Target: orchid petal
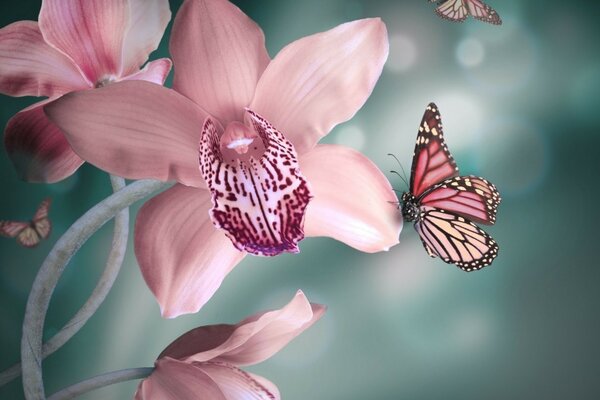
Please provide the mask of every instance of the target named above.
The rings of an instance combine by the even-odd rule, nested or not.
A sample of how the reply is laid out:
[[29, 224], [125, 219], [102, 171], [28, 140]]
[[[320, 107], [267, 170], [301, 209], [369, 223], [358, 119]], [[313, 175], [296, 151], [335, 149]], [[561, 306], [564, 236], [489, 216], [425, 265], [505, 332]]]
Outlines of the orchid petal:
[[159, 303], [163, 317], [173, 318], [182, 314], [197, 312], [213, 295], [225, 277], [245, 255], [237, 251], [223, 233], [215, 228], [209, 218], [210, 198], [208, 191], [180, 185], [176, 185], [145, 203], [138, 213], [135, 229], [135, 251], [143, 277]]
[[130, 18], [129, 27], [125, 36], [123, 47], [123, 57], [124, 75], [130, 75], [139, 69], [146, 61], [150, 53], [155, 50], [158, 46], [171, 17], [171, 13], [168, 0], [129, 0], [129, 11]]
[[267, 391], [273, 395], [273, 399], [278, 400], [282, 399], [281, 398], [281, 397], [278, 387], [273, 383], [269, 380], [261, 376], [247, 372], [248, 375], [261, 386], [267, 390]]
[[[224, 362], [237, 366], [256, 364], [269, 358], [287, 345], [290, 341], [312, 325], [325, 313], [325, 306], [309, 303], [302, 291], [298, 291], [290, 303], [278, 310], [259, 313], [245, 319], [234, 326], [226, 325], [200, 327], [188, 332], [177, 339], [163, 351], [160, 357], [169, 357], [188, 361], [203, 362], [207, 361]], [[211, 348], [206, 343], [215, 346]]]
[[170, 59], [166, 58], [162, 58], [157, 60], [152, 61], [146, 64], [143, 69], [124, 78], [123, 80], [141, 80], [150, 82], [155, 83], [159, 85], [163, 85], [172, 67], [172, 63]]
[[123, 43], [129, 21], [129, 8], [126, 0], [83, 1], [78, 0], [43, 0], [39, 16], [39, 26], [45, 41], [70, 57], [90, 82], [96, 83], [109, 76], [119, 77], [122, 72], [122, 61]]
[[90, 86], [70, 59], [46, 43], [43, 38], [37, 23], [33, 21], [19, 21], [0, 29], [0, 92], [13, 96], [44, 96], [51, 97], [75, 90]]
[[279, 52], [266, 69], [257, 85], [255, 97], [250, 106], [280, 129], [295, 146], [300, 155], [311, 148], [336, 125], [349, 119], [361, 108], [371, 93], [379, 77], [388, 54], [388, 42], [385, 24], [379, 19], [364, 19], [343, 24], [331, 30], [303, 38], [292, 43]]
[[278, 390], [274, 384], [266, 379], [242, 370], [230, 364], [222, 363], [209, 362], [207, 363], [193, 363], [206, 374], [211, 377], [220, 388], [225, 397], [230, 400], [278, 400], [281, 398]]
[[311, 197], [306, 181], [299, 172], [297, 159], [293, 147], [280, 132], [259, 116], [249, 111], [250, 118], [255, 130], [262, 139], [265, 149], [260, 161], [250, 158], [248, 163], [241, 161], [235, 165], [224, 160], [220, 148], [219, 138], [223, 129], [209, 117], [204, 124], [200, 145], [200, 171], [212, 195], [213, 207], [210, 214], [215, 226], [224, 230], [237, 249], [258, 255], [273, 256], [285, 251], [297, 253], [299, 251], [297, 243], [304, 237], [303, 228], [304, 211]]
[[168, 358], [157, 360], [154, 370], [150, 376], [142, 381], [139, 385], [135, 395], [135, 400], [195, 400], [200, 397], [204, 400], [233, 400], [225, 395], [217, 383], [199, 367], [191, 364]]
[[152, 178], [166, 181], [174, 179], [186, 185], [203, 187], [204, 183], [198, 170], [197, 150], [202, 124], [207, 115], [190, 101], [174, 91], [149, 82], [139, 81], [127, 81], [113, 84], [101, 89], [69, 93], [45, 107], [45, 112], [52, 121], [61, 128], [75, 152], [85, 160], [109, 172], [129, 179]]
[[50, 99], [37, 103], [23, 110], [10, 119], [6, 126], [4, 140], [6, 149], [12, 162], [21, 178], [31, 182], [42, 182], [51, 183], [59, 181], [73, 174], [83, 162], [72, 150], [64, 136], [57, 126], [48, 120], [43, 111], [43, 107]]
[[183, 334], [166, 347], [157, 358], [169, 357], [175, 359], [182, 360], [194, 354], [209, 351], [220, 346], [228, 340], [235, 331], [237, 325], [223, 324], [211, 325], [199, 327], [191, 330]]
[[359, 250], [366, 252], [375, 252], [388, 249], [397, 243], [402, 226], [401, 214], [397, 206], [397, 198], [388, 181], [378, 168], [367, 158], [355, 150], [336, 145], [318, 145], [314, 149], [300, 157], [300, 165], [314, 191], [314, 198], [307, 209], [306, 223], [305, 227], [307, 236], [327, 236], [343, 242]]
[[191, 0], [184, 2], [176, 16], [170, 43], [170, 50], [175, 66], [173, 88], [191, 99], [218, 119], [225, 125], [229, 122], [242, 119], [244, 109], [252, 100], [257, 81], [270, 60], [265, 47], [263, 33], [259, 26], [234, 5], [227, 0]]

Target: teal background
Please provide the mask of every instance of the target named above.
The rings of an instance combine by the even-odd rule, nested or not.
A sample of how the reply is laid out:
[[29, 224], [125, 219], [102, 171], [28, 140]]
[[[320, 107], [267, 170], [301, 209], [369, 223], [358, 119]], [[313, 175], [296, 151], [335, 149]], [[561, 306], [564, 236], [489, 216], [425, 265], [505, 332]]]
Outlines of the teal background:
[[[65, 346], [43, 363], [47, 394], [100, 372], [149, 365], [168, 343], [187, 330], [203, 324], [232, 323], [259, 310], [282, 307], [300, 287], [311, 300], [329, 305], [326, 317], [270, 360], [248, 369], [277, 383], [284, 399], [600, 399], [600, 332], [597, 246], [600, 113], [597, 109], [600, 84], [600, 58], [598, 50], [600, 3], [579, 1], [490, 1], [505, 21], [499, 28], [470, 19], [462, 25], [440, 20], [426, 1], [343, 0], [263, 1], [235, 1], [264, 29], [271, 57], [288, 42], [349, 20], [380, 15], [387, 24], [391, 40], [390, 58], [372, 97], [354, 119], [335, 128], [324, 142], [345, 144], [363, 151], [385, 172], [397, 166], [385, 153], [394, 152], [409, 169], [419, 120], [428, 101], [436, 101], [441, 110], [448, 144], [464, 174], [478, 174], [496, 183], [503, 197], [496, 226], [487, 229], [500, 243], [500, 255], [491, 267], [469, 275], [426, 255], [412, 226], [405, 225], [399, 245], [382, 254], [363, 254], [333, 240], [321, 238], [303, 240], [300, 255], [284, 255], [271, 259], [248, 257], [230, 274], [212, 300], [199, 313], [170, 320], [161, 320], [157, 304], [142, 279], [130, 246], [123, 270], [106, 302], [88, 324]], [[19, 247], [14, 241], [0, 237], [0, 370], [18, 361], [21, 327], [27, 295], [40, 264], [60, 235], [91, 206], [111, 193], [107, 175], [87, 164], [68, 180], [52, 185], [28, 184], [18, 180], [4, 151], [0, 153], [0, 219], [28, 219], [44, 196], [53, 196], [51, 238], [32, 250]], [[111, 242], [110, 223], [90, 240], [69, 265], [51, 301], [45, 335], [53, 335], [76, 311], [95, 287]], [[39, 0], [1, 3], [0, 25], [24, 19], [37, 19]], [[128, 382], [89, 393], [83, 399], [130, 399], [138, 383]], [[36, 99], [0, 97], [0, 123], [3, 127], [11, 116]], [[0, 389], [0, 399], [19, 399], [24, 396], [18, 380]], [[151, 58], [168, 56], [167, 36]], [[388, 173], [394, 187], [404, 189], [399, 179]], [[181, 2], [172, 1], [173, 12]]]

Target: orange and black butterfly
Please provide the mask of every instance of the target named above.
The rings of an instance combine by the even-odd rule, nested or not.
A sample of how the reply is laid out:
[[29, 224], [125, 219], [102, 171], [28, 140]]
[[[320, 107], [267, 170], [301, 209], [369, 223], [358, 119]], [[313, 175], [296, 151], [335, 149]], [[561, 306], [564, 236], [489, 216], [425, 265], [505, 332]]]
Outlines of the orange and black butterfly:
[[[502, 21], [497, 12], [491, 7], [480, 0], [443, 0], [438, 3], [438, 6], [435, 11], [442, 18], [455, 22], [463, 22], [469, 14], [476, 19], [495, 25], [501, 25]], [[437, 0], [429, 0], [429, 2], [433, 2]]]
[[51, 229], [51, 223], [48, 217], [49, 207], [50, 209], [51, 199], [47, 197], [39, 206], [32, 220], [28, 222], [12, 221], [0, 220], [0, 235], [7, 237], [16, 238], [17, 242], [23, 246], [29, 248], [35, 247], [41, 240], [45, 239], [49, 236]]
[[497, 208], [502, 200], [495, 186], [484, 178], [473, 176], [460, 176], [457, 165], [445, 142], [440, 112], [435, 103], [430, 103], [426, 109], [419, 127], [412, 165], [409, 190], [402, 195], [400, 204], [405, 221], [414, 222], [415, 228], [428, 254], [432, 257], [438, 257], [447, 263], [451, 263], [468, 272], [478, 270], [491, 264], [498, 254], [499, 247], [495, 241], [473, 222], [489, 225], [495, 224]]

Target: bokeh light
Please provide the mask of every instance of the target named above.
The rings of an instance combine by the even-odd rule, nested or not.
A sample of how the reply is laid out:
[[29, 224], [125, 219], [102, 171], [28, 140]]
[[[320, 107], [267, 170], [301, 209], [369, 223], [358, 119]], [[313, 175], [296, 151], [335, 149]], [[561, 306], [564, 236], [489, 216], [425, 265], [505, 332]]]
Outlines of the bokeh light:
[[406, 35], [399, 33], [395, 33], [390, 38], [389, 44], [390, 46], [390, 51], [386, 66], [391, 71], [401, 73], [410, 70], [416, 63], [418, 55], [417, 47], [413, 39]]
[[457, 47], [455, 56], [460, 65], [467, 67], [474, 67], [479, 65], [483, 62], [485, 55], [485, 50], [483, 45], [480, 40], [470, 37], [464, 39], [459, 43]]
[[378, 258], [378, 264], [364, 271], [365, 281], [370, 283], [377, 293], [380, 306], [387, 310], [395, 311], [412, 308], [437, 291], [441, 283], [436, 270], [427, 265], [423, 265], [423, 261], [427, 261], [427, 257], [419, 240], [412, 230], [412, 224], [407, 223], [401, 236], [402, 245], [391, 249], [389, 254]]
[[493, 313], [488, 310], [477, 308], [464, 310], [459, 314], [452, 317], [453, 325], [449, 328], [449, 333], [453, 338], [456, 345], [459, 350], [474, 352], [487, 346], [489, 342], [493, 341], [493, 334], [494, 330], [491, 322]]
[[[518, 20], [508, 18], [496, 35], [491, 33], [490, 27], [483, 24], [473, 24], [469, 30], [469, 38], [476, 37], [485, 53], [480, 62], [475, 65], [466, 65], [462, 63], [467, 80], [477, 87], [493, 93], [502, 94], [511, 93], [525, 86], [533, 76], [538, 60], [538, 46], [532, 34], [525, 25]], [[472, 54], [464, 57], [476, 57]], [[482, 50], [474, 50], [479, 53]]]

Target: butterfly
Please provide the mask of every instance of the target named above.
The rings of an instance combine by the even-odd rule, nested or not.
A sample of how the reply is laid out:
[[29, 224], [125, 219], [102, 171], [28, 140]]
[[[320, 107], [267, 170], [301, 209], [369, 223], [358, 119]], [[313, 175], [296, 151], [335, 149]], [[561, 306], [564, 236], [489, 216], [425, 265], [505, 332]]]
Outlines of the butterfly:
[[48, 218], [48, 214], [51, 202], [50, 197], [41, 202], [32, 220], [28, 222], [10, 221], [0, 220], [0, 235], [13, 238], [16, 237], [17, 242], [23, 246], [28, 248], [35, 247], [42, 239], [46, 239], [49, 235], [51, 230], [51, 223]]
[[472, 222], [493, 225], [496, 220], [497, 208], [502, 200], [495, 186], [484, 178], [473, 176], [459, 176], [458, 167], [445, 142], [442, 127], [441, 115], [438, 108], [434, 103], [430, 103], [424, 113], [417, 136], [411, 171], [409, 191], [402, 194], [400, 203], [403, 219], [413, 223], [428, 254], [432, 257], [438, 257], [447, 263], [451, 263], [468, 272], [478, 270], [491, 264], [498, 254], [499, 247], [494, 239]]
[[[476, 19], [496, 25], [501, 25], [502, 21], [497, 12], [492, 8], [480, 0], [443, 0], [438, 2], [438, 6], [435, 11], [441, 17], [448, 20], [456, 22], [463, 22], [469, 14]], [[429, 0], [429, 2], [433, 2], [437, 0]]]

